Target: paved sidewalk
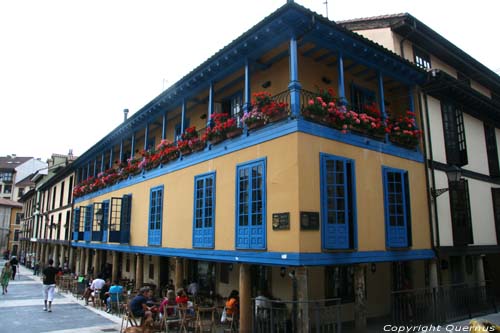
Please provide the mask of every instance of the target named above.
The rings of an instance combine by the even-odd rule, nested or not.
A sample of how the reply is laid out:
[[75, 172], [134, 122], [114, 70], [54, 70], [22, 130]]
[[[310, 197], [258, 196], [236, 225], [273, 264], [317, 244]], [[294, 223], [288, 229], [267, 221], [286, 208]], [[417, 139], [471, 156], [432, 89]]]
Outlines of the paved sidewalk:
[[[49, 313], [43, 310], [42, 277], [34, 276], [32, 270], [20, 265], [15, 281], [10, 280], [7, 295], [0, 295], [0, 312], [2, 316], [0, 327], [0, 332], [31, 333], [51, 332], [64, 333], [87, 333], [120, 332], [121, 318], [101, 310], [97, 310], [90, 306], [85, 306], [84, 301], [76, 298], [69, 294], [56, 292], [52, 307], [53, 312]], [[0, 269], [4, 266], [5, 260], [0, 260]]]

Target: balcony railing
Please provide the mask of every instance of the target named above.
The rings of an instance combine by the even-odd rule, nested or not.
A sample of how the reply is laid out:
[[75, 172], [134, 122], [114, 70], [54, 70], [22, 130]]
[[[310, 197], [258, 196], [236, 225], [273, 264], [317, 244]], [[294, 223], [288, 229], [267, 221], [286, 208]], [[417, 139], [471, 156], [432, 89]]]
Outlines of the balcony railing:
[[479, 284], [474, 285], [462, 284], [443, 286], [436, 288], [428, 288], [399, 291], [391, 293], [392, 319], [392, 323], [396, 325], [404, 325], [410, 323], [413, 325], [438, 324], [469, 319], [475, 316], [496, 312], [497, 311], [492, 287], [489, 282], [484, 282], [483, 286]]
[[[212, 116], [208, 127], [200, 129], [189, 128], [173, 142], [163, 141], [155, 148], [144, 152], [142, 157], [131, 159], [126, 163], [122, 163], [117, 169], [111, 169], [101, 173], [96, 177], [90, 177], [76, 186], [73, 192], [74, 196], [78, 197], [98, 190], [130, 177], [177, 160], [182, 156], [204, 150], [208, 143], [213, 146], [225, 140], [233, 138], [243, 134], [244, 130], [253, 131], [274, 122], [286, 119], [290, 114], [290, 91], [286, 90], [273, 96], [264, 94], [265, 104], [264, 106], [254, 102], [246, 113], [243, 112], [243, 105], [239, 107], [240, 112], [232, 115], [225, 115], [218, 113]], [[412, 137], [409, 135], [410, 140], [406, 137], [386, 135], [387, 129], [391, 127], [388, 122], [376, 115], [378, 110], [372, 111], [372, 115], [351, 111], [337, 99], [322, 92], [316, 93], [305, 90], [300, 90], [300, 113], [304, 119], [343, 133], [349, 132], [385, 142], [387, 139], [408, 149], [414, 150], [419, 141], [419, 134]], [[318, 102], [318, 96], [328, 103]], [[397, 140], [393, 140], [394, 136]]]

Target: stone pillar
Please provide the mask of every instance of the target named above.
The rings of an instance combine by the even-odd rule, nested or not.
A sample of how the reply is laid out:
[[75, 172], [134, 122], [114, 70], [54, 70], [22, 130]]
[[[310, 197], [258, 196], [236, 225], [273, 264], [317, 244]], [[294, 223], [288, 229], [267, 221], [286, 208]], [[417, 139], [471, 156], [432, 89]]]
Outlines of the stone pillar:
[[251, 286], [250, 265], [246, 264], [240, 264], [239, 281], [240, 312], [240, 332], [251, 332], [252, 326], [252, 314], [251, 291]]
[[[137, 254], [136, 257], [136, 278], [135, 276], [136, 283], [135, 288], [138, 289], [142, 287], [143, 285], [143, 255], [141, 254]], [[114, 271], [114, 266], [113, 269]]]
[[113, 282], [114, 281], [118, 279], [119, 260], [119, 254], [117, 251], [113, 251], [112, 254], [112, 274], [111, 278]]
[[480, 255], [476, 257], [476, 277], [478, 285], [478, 286], [483, 287], [486, 285], [485, 282], [485, 275], [484, 270], [483, 259], [484, 255]]
[[178, 257], [175, 257], [175, 281], [174, 281], [176, 290], [177, 289], [180, 288], [182, 285], [184, 275], [183, 266], [183, 259]]
[[52, 258], [54, 262], [54, 267], [56, 267], [60, 266], [59, 257], [59, 247], [57, 244], [53, 246], [52, 257]]
[[74, 262], [74, 248], [70, 246], [69, 249], [68, 259], [68, 263], [69, 269], [73, 272], [77, 272], [77, 270], [73, 268]]
[[429, 287], [432, 288], [437, 288], [439, 283], [438, 276], [438, 272], [437, 267], [438, 261], [436, 260], [430, 260], [429, 265]]
[[44, 258], [45, 252], [45, 244], [39, 243], [38, 246], [38, 250], [37, 255], [40, 264], [42, 268], [42, 266], [45, 262], [45, 256]]
[[50, 249], [51, 251], [50, 247], [51, 248], [50, 244], [46, 243], [48, 244], [45, 244], [45, 265], [47, 265], [48, 260], [52, 257], [51, 254]]
[[136, 273], [136, 266], [137, 256], [133, 254], [130, 254], [131, 266], [130, 273], [131, 279], [135, 279]]
[[356, 264], [354, 268], [354, 291], [355, 295], [354, 314], [355, 328], [355, 332], [361, 333], [366, 332], [367, 326], [367, 308], [365, 296], [365, 292], [366, 288], [365, 283], [365, 264]]
[[97, 276], [100, 272], [99, 261], [100, 251], [98, 250], [94, 250], [93, 249], [94, 253], [92, 260], [92, 265], [94, 272], [94, 276]]
[[[86, 248], [84, 250], [85, 253], [84, 268], [86, 275], [89, 271], [90, 261], [90, 249]], [[96, 275], [92, 276], [95, 277], [95, 276]]]
[[[309, 332], [309, 312], [308, 305], [307, 301], [309, 300], [308, 289], [308, 271], [306, 267], [297, 267], [295, 270], [295, 275], [297, 286], [297, 300], [300, 302], [298, 306], [297, 331], [302, 332]], [[314, 318], [311, 319], [314, 320]]]

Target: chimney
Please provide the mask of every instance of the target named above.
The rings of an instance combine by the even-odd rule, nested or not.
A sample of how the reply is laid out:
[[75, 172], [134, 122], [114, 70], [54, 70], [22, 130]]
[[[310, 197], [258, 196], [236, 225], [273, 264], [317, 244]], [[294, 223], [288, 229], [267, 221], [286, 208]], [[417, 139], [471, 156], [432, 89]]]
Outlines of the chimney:
[[69, 149], [68, 156], [68, 157], [72, 158], [70, 157], [73, 157], [73, 150], [71, 149]]
[[129, 109], [128, 111], [128, 109], [124, 109], [123, 111], [124, 115], [124, 122], [127, 120], [128, 116]]

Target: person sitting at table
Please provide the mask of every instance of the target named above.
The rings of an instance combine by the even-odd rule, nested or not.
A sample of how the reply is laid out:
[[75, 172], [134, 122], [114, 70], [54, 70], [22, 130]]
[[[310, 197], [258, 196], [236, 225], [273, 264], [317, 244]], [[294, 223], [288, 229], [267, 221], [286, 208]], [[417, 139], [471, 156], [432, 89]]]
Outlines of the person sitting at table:
[[152, 318], [152, 307], [147, 306], [147, 302], [151, 289], [148, 287], [141, 287], [137, 296], [132, 299], [129, 305], [129, 308], [132, 314], [137, 318], [141, 318], [141, 321], [147, 320], [148, 318]]
[[239, 292], [236, 290], [232, 290], [227, 300], [225, 305], [226, 309], [226, 314], [229, 316], [233, 316], [238, 314], [239, 306]]
[[180, 305], [185, 305], [187, 308], [188, 302], [188, 297], [185, 292], [183, 288], [179, 288], [177, 291], [177, 295], [175, 301], [176, 299], [176, 303]]
[[[159, 308], [160, 316], [163, 316], [165, 308], [168, 306], [173, 306], [177, 304], [176, 300], [176, 296], [174, 290], [168, 290], [166, 296], [162, 301]], [[167, 317], [171, 317], [175, 315], [175, 310], [172, 308], [167, 308]]]
[[102, 279], [103, 278], [99, 275], [96, 279], [92, 280], [92, 282], [89, 288], [90, 289], [90, 293], [88, 293], [84, 294], [85, 300], [85, 305], [88, 305], [88, 298], [90, 297], [93, 303], [95, 304], [95, 297], [98, 295], [95, 293], [100, 292], [100, 291], [103, 287], [105, 285], [106, 281]]
[[123, 300], [123, 286], [120, 285], [118, 280], [115, 280], [111, 286], [110, 287], [108, 292], [106, 292], [106, 312], [111, 312], [111, 303], [117, 303]]

